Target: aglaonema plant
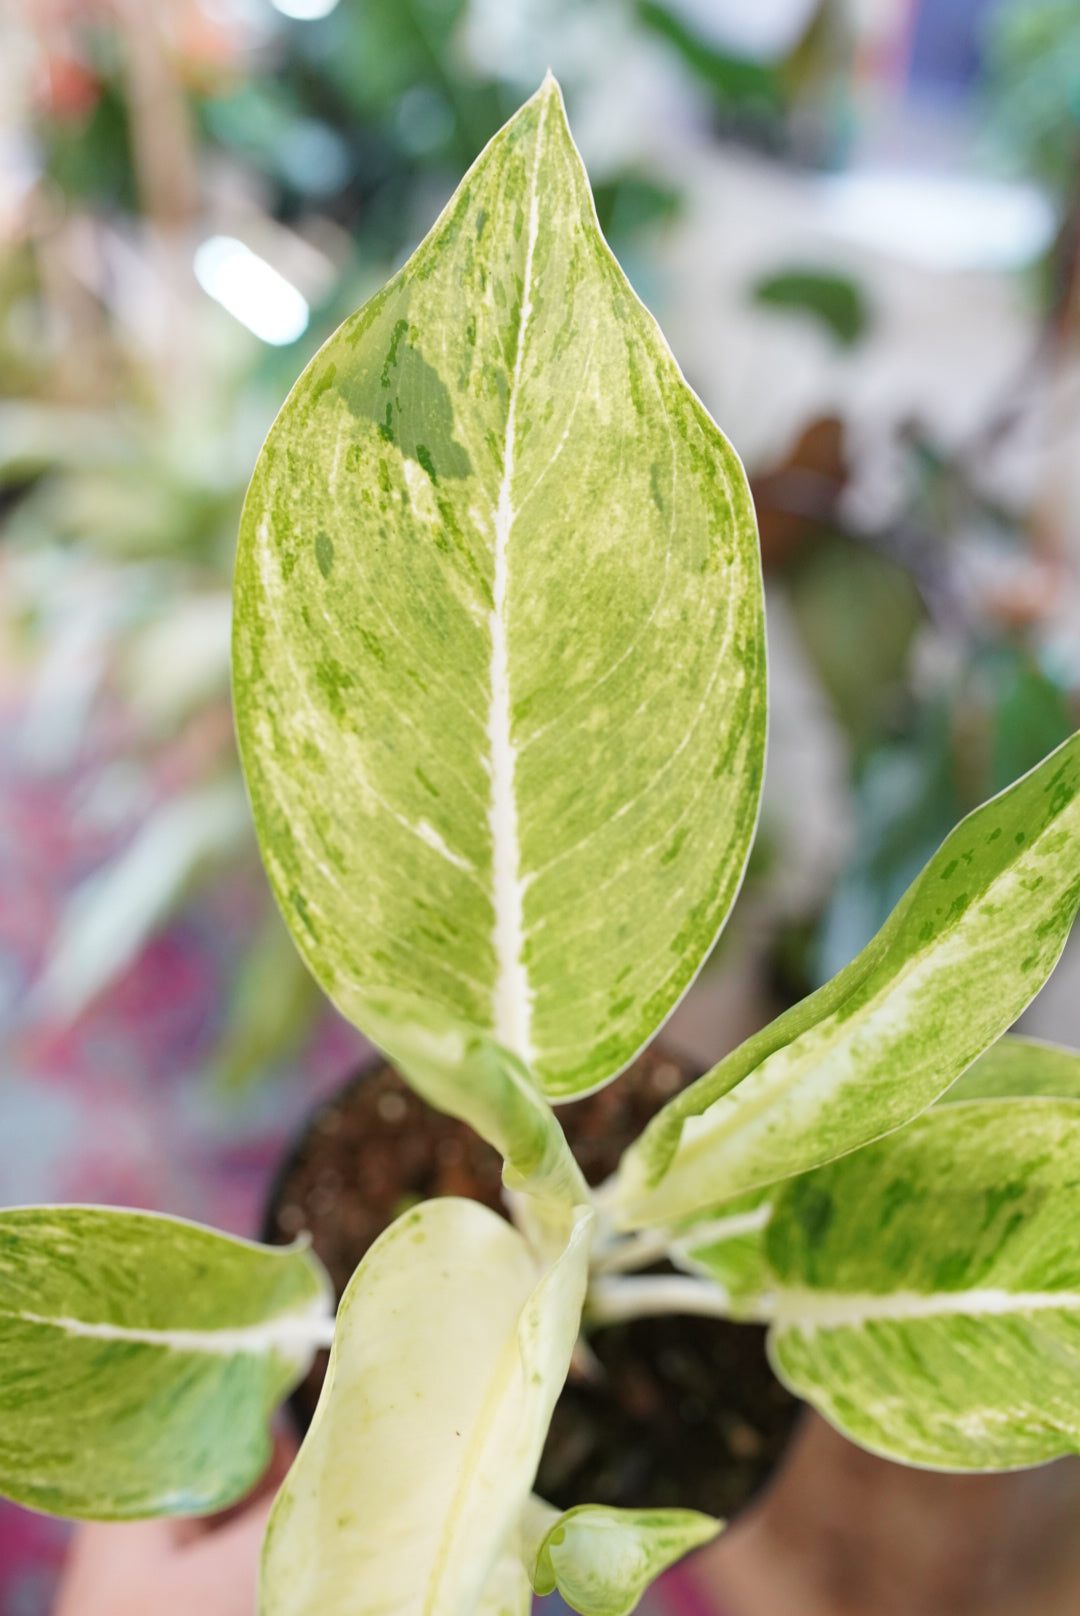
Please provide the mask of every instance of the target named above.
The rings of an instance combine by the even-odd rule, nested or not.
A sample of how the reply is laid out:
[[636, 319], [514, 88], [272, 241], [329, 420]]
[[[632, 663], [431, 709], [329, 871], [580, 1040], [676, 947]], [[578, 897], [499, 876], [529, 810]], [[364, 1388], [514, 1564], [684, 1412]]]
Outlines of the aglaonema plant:
[[[766, 701], [762, 587], [752, 506], [738, 459], [695, 396], [603, 241], [554, 81], [549, 79], [485, 149], [412, 259], [320, 352], [295, 386], [266, 442], [247, 498], [236, 571], [234, 677], [241, 751], [268, 876], [303, 957], [330, 996], [432, 1105], [466, 1121], [503, 1154], [508, 1217], [453, 1197], [410, 1208], [371, 1247], [334, 1312], [324, 1275], [304, 1246], [273, 1251], [152, 1215], [78, 1207], [0, 1213], [0, 1490], [41, 1510], [110, 1518], [213, 1510], [238, 1498], [266, 1464], [268, 1415], [331, 1337], [330, 1363], [315, 1420], [276, 1502], [263, 1550], [261, 1616], [516, 1616], [553, 1587], [586, 1616], [623, 1616], [657, 1572], [719, 1527], [689, 1510], [554, 1509], [530, 1494], [550, 1417], [581, 1331], [646, 1312], [685, 1311], [770, 1322], [770, 1357], [779, 1376], [856, 1441], [903, 1462], [968, 1471], [1030, 1465], [1080, 1447], [1080, 1056], [1003, 1035], [1052, 971], [1080, 903], [1080, 735], [960, 824], [853, 963], [666, 1104], [598, 1192], [586, 1187], [552, 1108], [610, 1081], [657, 1031], [708, 955], [736, 895], [754, 833], [764, 760]], [[666, 1256], [679, 1273], [634, 1273]]]

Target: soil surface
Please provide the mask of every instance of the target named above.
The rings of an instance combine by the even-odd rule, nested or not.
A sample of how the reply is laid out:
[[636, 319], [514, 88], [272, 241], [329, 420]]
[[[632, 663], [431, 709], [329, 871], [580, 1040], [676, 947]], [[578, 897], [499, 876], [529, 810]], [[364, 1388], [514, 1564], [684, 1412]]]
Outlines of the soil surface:
[[[598, 1329], [589, 1338], [597, 1364], [589, 1378], [573, 1373], [557, 1405], [536, 1483], [536, 1492], [564, 1509], [582, 1501], [641, 1507], [682, 1506], [729, 1518], [763, 1487], [785, 1447], [801, 1405], [774, 1378], [765, 1358], [763, 1329], [711, 1319], [678, 1316], [644, 1319]], [[285, 1244], [306, 1229], [340, 1296], [367, 1248], [394, 1218], [421, 1199], [442, 1195], [468, 1196], [503, 1213], [500, 1157], [466, 1125], [432, 1110], [412, 1092], [385, 1063], [362, 1073], [316, 1115], [280, 1174], [271, 1197], [264, 1239]], [[600, 1184], [654, 1113], [696, 1073], [655, 1046], [645, 1051], [619, 1079], [590, 1098], [559, 1108], [559, 1118], [589, 1184]], [[311, 1419], [325, 1372], [326, 1355], [322, 1354], [292, 1400], [301, 1430]]]

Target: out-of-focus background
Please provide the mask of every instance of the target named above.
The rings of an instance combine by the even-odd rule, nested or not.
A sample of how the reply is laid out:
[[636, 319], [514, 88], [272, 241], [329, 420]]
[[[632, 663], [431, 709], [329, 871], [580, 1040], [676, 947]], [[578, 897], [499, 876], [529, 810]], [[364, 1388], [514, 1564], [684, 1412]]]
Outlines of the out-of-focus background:
[[[320, 341], [404, 260], [485, 141], [552, 67], [561, 79], [606, 234], [696, 388], [746, 461], [758, 501], [769, 602], [773, 716], [763, 828], [744, 894], [715, 957], [669, 1033], [690, 1054], [709, 1060], [854, 954], [958, 816], [1026, 770], [1080, 722], [1080, 5], [1058, 0], [6, 0], [0, 30], [0, 1204], [55, 1198], [148, 1205], [255, 1233], [268, 1181], [291, 1130], [348, 1073], [362, 1047], [310, 984], [276, 916], [259, 869], [235, 755], [228, 694], [229, 587], [238, 508], [262, 437], [286, 391]], [[65, 1537], [62, 1526], [0, 1505], [0, 1616], [45, 1616]], [[1080, 949], [1074, 946], [1024, 1021], [1028, 1031], [1080, 1046]]]

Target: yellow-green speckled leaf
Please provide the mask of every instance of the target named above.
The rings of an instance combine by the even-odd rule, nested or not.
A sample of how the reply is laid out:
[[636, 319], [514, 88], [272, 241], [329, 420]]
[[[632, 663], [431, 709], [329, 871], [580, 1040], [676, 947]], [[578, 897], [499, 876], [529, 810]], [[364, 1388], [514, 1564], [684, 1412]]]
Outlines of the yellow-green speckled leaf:
[[703, 1277], [720, 1286], [727, 1299], [729, 1317], [755, 1316], [763, 1292], [767, 1291], [771, 1282], [765, 1256], [765, 1237], [772, 1210], [773, 1186], [766, 1186], [728, 1203], [678, 1227], [672, 1234], [667, 1254], [676, 1266]]
[[260, 1616], [474, 1616], [477, 1607], [504, 1615], [521, 1593], [508, 1562], [554, 1406], [569, 1366], [584, 1299], [592, 1213], [582, 1208], [560, 1257], [544, 1270], [517, 1230], [476, 1202], [446, 1198], [424, 1203], [397, 1220], [367, 1253], [342, 1299], [328, 1373], [312, 1426], [274, 1507], [262, 1556]]
[[542, 1596], [557, 1590], [568, 1605], [582, 1616], [629, 1616], [652, 1581], [677, 1560], [716, 1537], [722, 1523], [706, 1515], [685, 1509], [622, 1509], [586, 1503], [561, 1513], [539, 1500], [532, 1500], [524, 1518], [528, 1562], [533, 1588]]
[[709, 952], [741, 880], [756, 820], [766, 731], [762, 587], [753, 510], [740, 461], [683, 379], [666, 344], [603, 241], [557, 87], [550, 78], [483, 151], [414, 257], [321, 350], [295, 386], [265, 444], [244, 507], [236, 574], [233, 682], [241, 750], [264, 859], [284, 914], [311, 969], [345, 1014], [366, 1029], [370, 1002], [386, 993], [429, 1002], [442, 1020], [491, 1035], [524, 1063], [551, 1097], [573, 1097], [614, 1075], [658, 1028]]
[[856, 1441], [890, 1457], [928, 1467], [966, 1470], [1013, 1468], [1080, 1450], [1080, 1101], [1012, 1098], [936, 1107], [903, 1130], [780, 1188], [766, 1235], [766, 1254], [775, 1279], [770, 1355], [780, 1377]]
[[0, 1494], [35, 1509], [61, 1515], [105, 1519], [208, 1512], [233, 1502], [256, 1484], [270, 1457], [268, 1418], [305, 1372], [332, 1324], [333, 1292], [319, 1264], [305, 1248], [265, 1248], [172, 1218], [107, 1208], [43, 1207], [0, 1211]]
[[612, 1199], [613, 1216], [625, 1227], [671, 1222], [832, 1159], [894, 1129], [925, 1109], [1013, 1022], [1049, 976], [1065, 943], [1080, 901], [1080, 740], [1077, 733], [1013, 786], [968, 816], [955, 828], [863, 952], [823, 987], [757, 1034], [667, 1105], [625, 1155]]
[[938, 1101], [939, 1105], [975, 1100], [1017, 1097], [1044, 1097], [1080, 1099], [1080, 1052], [1025, 1037], [1008, 1035], [1003, 1037], [980, 1057]]

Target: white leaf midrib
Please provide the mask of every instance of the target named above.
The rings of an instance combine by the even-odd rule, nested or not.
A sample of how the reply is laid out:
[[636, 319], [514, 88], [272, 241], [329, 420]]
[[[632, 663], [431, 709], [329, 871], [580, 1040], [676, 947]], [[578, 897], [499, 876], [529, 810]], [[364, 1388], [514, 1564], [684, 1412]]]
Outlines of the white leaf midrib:
[[808, 1290], [783, 1290], [778, 1293], [773, 1307], [764, 1311], [778, 1329], [810, 1336], [820, 1330], [859, 1329], [875, 1323], [900, 1323], [950, 1317], [987, 1316], [1005, 1317], [1049, 1311], [1080, 1312], [1080, 1291], [1017, 1291], [989, 1287], [958, 1291], [926, 1293], [896, 1291], [882, 1294], [864, 1293], [815, 1292]]
[[494, 1032], [499, 1041], [530, 1067], [532, 1063], [532, 992], [523, 956], [524, 930], [522, 877], [515, 780], [516, 750], [512, 737], [506, 617], [509, 541], [516, 513], [512, 505], [517, 410], [528, 322], [532, 311], [532, 272], [539, 222], [538, 171], [551, 90], [541, 97], [530, 183], [528, 233], [515, 356], [508, 397], [505, 449], [494, 522], [493, 606], [489, 615], [491, 642], [491, 696], [487, 726], [491, 788], [489, 818], [492, 852], [493, 941], [496, 969], [493, 997]]
[[5, 1316], [23, 1322], [55, 1329], [75, 1338], [150, 1346], [180, 1353], [199, 1353], [224, 1356], [263, 1355], [275, 1352], [300, 1357], [332, 1343], [335, 1319], [327, 1314], [320, 1303], [318, 1311], [284, 1314], [253, 1325], [228, 1328], [193, 1330], [123, 1326], [109, 1322], [92, 1322], [67, 1316], [37, 1314], [29, 1310], [7, 1311]]

